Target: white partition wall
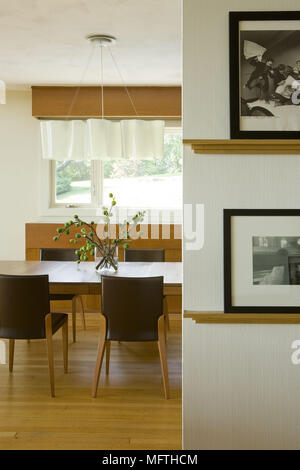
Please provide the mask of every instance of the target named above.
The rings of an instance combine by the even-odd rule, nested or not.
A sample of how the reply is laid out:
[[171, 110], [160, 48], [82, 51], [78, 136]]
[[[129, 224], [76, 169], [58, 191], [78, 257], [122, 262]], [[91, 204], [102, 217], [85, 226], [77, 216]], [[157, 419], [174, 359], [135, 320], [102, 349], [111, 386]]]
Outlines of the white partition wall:
[[[291, 342], [295, 339], [300, 339], [300, 326], [286, 325], [200, 325], [189, 319], [184, 319], [184, 445], [186, 449], [276, 449], [300, 448], [300, 367], [291, 364]], [[300, 156], [222, 155], [194, 155], [189, 146], [185, 146], [184, 157], [184, 203], [202, 203], [205, 207], [205, 242], [202, 251], [184, 251], [184, 309], [206, 311], [223, 309], [223, 230], [222, 213], [224, 208], [300, 208]], [[229, 139], [229, 68], [228, 11], [238, 11], [299, 10], [299, 2], [276, 0], [210, 0], [183, 0], [183, 77], [184, 81], [183, 104], [184, 139]]]
[[25, 259], [25, 223], [31, 221], [39, 216], [40, 172], [41, 159], [40, 154], [39, 121], [32, 117], [31, 91], [7, 91], [6, 105], [0, 106], [0, 158], [1, 162], [0, 177], [0, 193], [1, 215], [2, 224], [0, 238], [0, 259]]

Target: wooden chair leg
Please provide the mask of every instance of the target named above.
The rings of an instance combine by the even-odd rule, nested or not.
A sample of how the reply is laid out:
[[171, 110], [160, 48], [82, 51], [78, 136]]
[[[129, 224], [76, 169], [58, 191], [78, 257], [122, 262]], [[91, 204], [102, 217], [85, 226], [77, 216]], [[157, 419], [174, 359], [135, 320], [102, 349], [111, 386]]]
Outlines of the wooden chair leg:
[[66, 321], [62, 327], [62, 331], [63, 347], [63, 352], [64, 368], [64, 372], [67, 373], [68, 373], [68, 321]]
[[169, 332], [170, 328], [170, 318], [169, 313], [167, 313], [166, 318], [166, 323], [167, 329]]
[[106, 341], [106, 346], [105, 344], [106, 348], [106, 373], [108, 376], [109, 372], [110, 358], [111, 341]]
[[165, 331], [165, 322], [163, 314], [158, 320], [158, 346], [161, 364], [163, 381], [165, 398], [168, 399], [169, 397], [169, 384], [168, 373], [167, 358], [166, 354]]
[[82, 314], [81, 312], [82, 327], [85, 331], [86, 329], [85, 313], [84, 308], [83, 299], [81, 295], [79, 295], [78, 298], [81, 305]]
[[72, 302], [72, 325], [73, 341], [75, 344], [76, 340], [76, 297], [73, 297]]
[[9, 339], [9, 372], [13, 372], [14, 356], [15, 340], [13, 339]]
[[54, 375], [54, 369], [53, 350], [52, 331], [52, 327], [51, 314], [47, 314], [45, 318], [46, 338], [47, 345], [48, 359], [49, 373], [50, 383], [51, 397], [55, 397]]
[[167, 331], [170, 330], [169, 315], [168, 308], [168, 304], [166, 296], [164, 296], [163, 301], [163, 309], [165, 321], [165, 327], [166, 325], [165, 332], [165, 338], [167, 341]]
[[105, 347], [106, 341], [106, 318], [102, 315], [100, 316], [101, 320], [100, 333], [98, 347], [97, 356], [94, 375], [94, 379], [92, 389], [92, 397], [96, 398], [99, 379], [102, 365]]

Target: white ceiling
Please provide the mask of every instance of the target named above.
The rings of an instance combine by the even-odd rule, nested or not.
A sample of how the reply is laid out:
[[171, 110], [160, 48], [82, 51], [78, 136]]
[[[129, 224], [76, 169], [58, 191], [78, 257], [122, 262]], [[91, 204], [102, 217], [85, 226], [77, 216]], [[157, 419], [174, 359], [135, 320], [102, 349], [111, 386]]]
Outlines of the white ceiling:
[[[6, 82], [9, 88], [28, 87], [32, 85], [67, 85], [80, 83], [85, 69], [92, 46], [86, 41], [85, 36], [91, 33], [104, 33], [116, 36], [118, 40], [112, 50], [117, 60], [118, 65], [127, 84], [146, 85], [177, 85], [181, 83], [181, 19], [180, 0], [0, 0], [0, 78]], [[122, 84], [107, 50], [104, 50], [104, 76], [105, 84]], [[99, 52], [96, 50], [82, 84], [98, 84], [100, 71], [99, 64]]]

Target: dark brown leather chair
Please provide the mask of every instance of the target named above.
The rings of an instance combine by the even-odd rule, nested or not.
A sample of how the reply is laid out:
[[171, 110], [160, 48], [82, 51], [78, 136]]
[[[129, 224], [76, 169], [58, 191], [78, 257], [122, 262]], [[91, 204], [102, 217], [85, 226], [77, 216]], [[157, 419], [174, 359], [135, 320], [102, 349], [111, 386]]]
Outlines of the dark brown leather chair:
[[[40, 248], [40, 257], [41, 261], [77, 261], [78, 257], [75, 253], [74, 249], [47, 248], [46, 248]], [[83, 300], [81, 295], [66, 294], [50, 294], [50, 301], [72, 301], [72, 324], [73, 338], [73, 342], [76, 342], [76, 305], [77, 299], [81, 303], [82, 316], [82, 325], [84, 330], [86, 329], [85, 316], [84, 311]]]
[[53, 351], [52, 337], [61, 327], [63, 338], [64, 370], [67, 374], [68, 364], [68, 315], [59, 313], [50, 313], [49, 288], [48, 275], [30, 276], [22, 276], [0, 275], [0, 338], [9, 339], [9, 372], [13, 371], [14, 354], [15, 340], [22, 339], [46, 339], [47, 343], [49, 371], [50, 378], [51, 396], [55, 397]]
[[127, 262], [164, 262], [165, 260], [165, 250], [163, 249], [128, 249], [124, 250], [124, 260]]
[[[127, 262], [165, 262], [165, 249], [125, 249], [124, 252], [124, 260]], [[165, 314], [167, 327], [168, 331], [170, 328], [169, 316], [168, 309], [167, 298], [165, 298]]]
[[106, 347], [106, 373], [109, 374], [110, 344], [111, 341], [127, 341], [131, 342], [150, 341], [156, 341], [158, 345], [162, 371], [164, 388], [165, 398], [169, 398], [169, 391], [168, 372], [166, 354], [165, 319], [164, 313], [163, 284], [163, 277], [135, 278], [108, 276], [101, 276], [102, 294], [102, 307], [100, 337], [99, 341], [92, 394], [95, 398], [97, 394], [98, 383], [105, 349]]

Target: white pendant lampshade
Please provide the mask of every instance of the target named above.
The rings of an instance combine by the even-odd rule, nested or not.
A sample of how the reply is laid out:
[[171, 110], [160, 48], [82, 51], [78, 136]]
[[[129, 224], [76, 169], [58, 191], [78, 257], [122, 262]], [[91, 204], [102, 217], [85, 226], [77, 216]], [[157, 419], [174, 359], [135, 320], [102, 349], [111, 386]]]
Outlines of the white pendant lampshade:
[[77, 120], [68, 121], [54, 120], [43, 120], [40, 122], [42, 149], [42, 155], [43, 159], [47, 159], [60, 161], [71, 160], [83, 160], [87, 159], [87, 146], [86, 123], [85, 121]]
[[104, 108], [104, 91], [103, 68], [103, 47], [113, 45], [117, 39], [111, 36], [99, 34], [94, 34], [87, 37], [90, 42], [100, 50], [101, 79], [101, 119], [73, 120], [64, 121], [54, 120], [41, 120], [42, 155], [44, 159], [61, 160], [96, 160], [119, 159], [156, 159], [163, 158], [164, 150], [164, 120], [144, 120], [138, 118], [138, 113], [118, 67], [115, 59], [109, 47], [110, 54], [115, 65], [137, 118], [129, 120], [114, 121], [105, 119]]
[[88, 151], [88, 158], [91, 160], [97, 160], [118, 159], [122, 157], [122, 150], [121, 133], [120, 122], [103, 119], [87, 119]]
[[164, 149], [164, 121], [160, 120], [154, 120], [148, 121], [135, 119], [133, 120], [124, 120], [120, 122], [122, 139], [122, 154], [123, 158], [144, 159], [157, 159], [163, 157]]
[[68, 160], [88, 160], [88, 151], [87, 128], [86, 121], [78, 120], [73, 120], [69, 121], [71, 126], [70, 133], [70, 145], [69, 149]]
[[112, 121], [104, 119], [88, 119], [87, 121], [77, 120], [64, 121], [58, 120], [42, 120], [40, 124], [41, 128], [42, 152], [43, 159], [48, 159], [61, 161], [70, 160], [96, 160], [119, 159], [158, 159], [163, 157], [164, 147], [164, 121], [158, 120], [153, 121], [137, 120], [132, 120]]
[[155, 121], [133, 120], [111, 121], [103, 119], [89, 119], [87, 122], [88, 131], [89, 159], [93, 160], [112, 159], [145, 159], [162, 158], [164, 150], [164, 121], [157, 120]]
[[0, 104], [6, 104], [6, 85], [4, 81], [0, 80]]
[[71, 138], [71, 130], [70, 121], [41, 120], [40, 123], [41, 135], [42, 151], [42, 155], [43, 159], [59, 160], [67, 160], [69, 153]]

